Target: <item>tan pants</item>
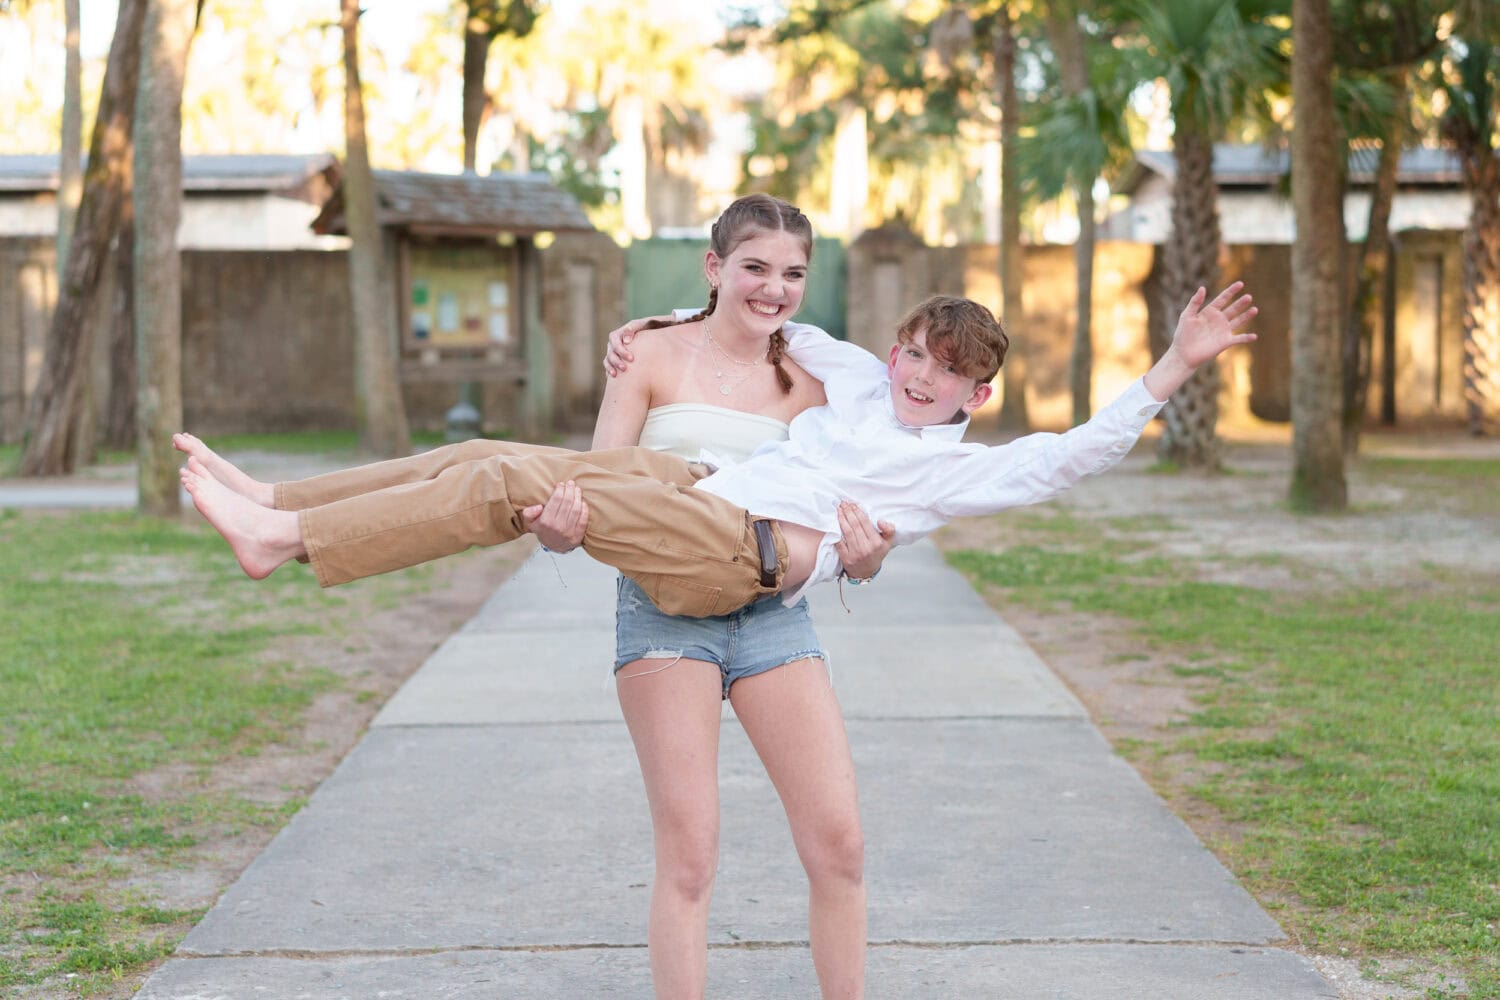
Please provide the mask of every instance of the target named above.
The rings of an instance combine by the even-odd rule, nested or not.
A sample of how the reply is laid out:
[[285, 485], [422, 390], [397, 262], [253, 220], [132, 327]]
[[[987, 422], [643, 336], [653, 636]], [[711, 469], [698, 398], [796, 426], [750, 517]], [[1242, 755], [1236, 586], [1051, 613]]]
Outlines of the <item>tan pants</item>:
[[786, 545], [778, 526], [772, 529], [779, 562], [775, 587], [761, 586], [759, 551], [748, 512], [692, 485], [708, 470], [670, 455], [637, 447], [583, 453], [552, 447], [475, 439], [413, 456], [336, 472], [300, 481], [275, 484], [276, 508], [298, 511], [302, 540], [319, 583], [326, 587], [420, 563], [477, 546], [488, 546], [516, 539], [524, 533], [520, 510], [547, 501], [558, 482], [576, 481], [590, 510], [583, 546], [589, 556], [617, 568], [637, 582], [656, 605], [669, 614], [699, 617], [726, 614], [782, 587], [786, 566]]

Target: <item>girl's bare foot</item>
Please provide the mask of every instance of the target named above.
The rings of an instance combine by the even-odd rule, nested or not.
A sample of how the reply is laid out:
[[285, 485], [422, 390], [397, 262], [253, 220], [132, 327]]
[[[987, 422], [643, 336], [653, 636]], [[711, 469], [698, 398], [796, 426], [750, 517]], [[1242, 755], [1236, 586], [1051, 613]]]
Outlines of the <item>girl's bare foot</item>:
[[274, 485], [253, 479], [227, 460], [221, 457], [195, 436], [184, 432], [173, 434], [172, 442], [175, 448], [200, 462], [209, 476], [236, 493], [264, 507], [275, 507]]
[[194, 455], [180, 473], [180, 479], [197, 509], [228, 543], [242, 570], [253, 579], [263, 579], [286, 561], [307, 555], [301, 539], [297, 512], [268, 509], [235, 492], [212, 476], [204, 464]]

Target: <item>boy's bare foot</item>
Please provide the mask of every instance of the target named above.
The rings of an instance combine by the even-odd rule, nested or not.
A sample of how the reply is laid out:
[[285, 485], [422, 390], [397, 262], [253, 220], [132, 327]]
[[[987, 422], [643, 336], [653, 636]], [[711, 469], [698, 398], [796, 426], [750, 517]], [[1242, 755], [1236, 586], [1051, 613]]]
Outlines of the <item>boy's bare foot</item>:
[[198, 438], [185, 432], [173, 434], [172, 440], [174, 448], [199, 461], [208, 475], [234, 492], [264, 507], [275, 507], [274, 485], [253, 479], [227, 460], [218, 455]]
[[297, 512], [268, 509], [237, 493], [210, 475], [207, 467], [194, 456], [180, 472], [181, 481], [199, 511], [228, 543], [242, 570], [253, 579], [263, 579], [286, 561], [307, 555], [301, 539]]

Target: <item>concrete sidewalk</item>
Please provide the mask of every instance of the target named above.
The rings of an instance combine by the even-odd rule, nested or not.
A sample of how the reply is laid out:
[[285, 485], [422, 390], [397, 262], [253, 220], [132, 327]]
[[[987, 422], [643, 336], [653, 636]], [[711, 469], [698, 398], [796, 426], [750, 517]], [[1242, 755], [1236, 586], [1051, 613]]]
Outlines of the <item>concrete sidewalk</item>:
[[[141, 1000], [272, 998], [650, 998], [645, 926], [652, 865], [649, 817], [633, 752], [607, 674], [613, 651], [613, 573], [582, 556], [537, 556], [436, 652], [379, 714], [369, 733], [136, 996]], [[816, 595], [815, 616], [832, 661], [859, 775], [869, 891], [869, 993], [871, 998], [1096, 998], [1112, 1000], [1309, 1000], [1337, 995], [1303, 957], [1278, 947], [1280, 929], [1106, 743], [1074, 698], [1007, 624], [994, 615], [928, 543], [895, 552], [876, 586], [846, 589], [847, 614], [830, 586]], [[727, 708], [721, 760], [722, 858], [710, 919], [710, 996], [774, 1000], [818, 996], [806, 940], [806, 887], [776, 795]]]

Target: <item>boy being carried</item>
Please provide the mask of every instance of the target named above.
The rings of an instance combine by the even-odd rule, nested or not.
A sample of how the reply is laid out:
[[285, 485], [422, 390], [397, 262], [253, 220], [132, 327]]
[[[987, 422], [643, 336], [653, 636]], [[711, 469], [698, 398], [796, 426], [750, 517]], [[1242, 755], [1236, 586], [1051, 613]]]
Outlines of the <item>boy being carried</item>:
[[665, 613], [698, 617], [726, 614], [767, 594], [782, 592], [791, 605], [813, 584], [838, 577], [838, 505], [853, 499], [876, 521], [894, 526], [894, 544], [909, 544], [957, 516], [978, 515], [1045, 500], [1120, 461], [1169, 396], [1202, 364], [1256, 336], [1242, 331], [1257, 312], [1237, 281], [1208, 303], [1200, 288], [1179, 317], [1171, 347], [1149, 371], [1091, 420], [1062, 434], [1032, 434], [997, 447], [961, 443], [969, 415], [989, 398], [1009, 341], [986, 308], [965, 298], [938, 296], [920, 305], [904, 319], [885, 365], [861, 349], [795, 323], [787, 326], [789, 354], [823, 384], [828, 401], [795, 417], [787, 441], [765, 445], [744, 462], [717, 469], [639, 447], [590, 452], [481, 440], [275, 486], [252, 480], [189, 434], [175, 435], [173, 444], [190, 456], [181, 478], [199, 510], [226, 539], [245, 573], [259, 580], [290, 559], [307, 559], [323, 587], [397, 569], [481, 545], [500, 544], [526, 533], [526, 519], [558, 489], [579, 489], [588, 506], [584, 551], [633, 578]]

